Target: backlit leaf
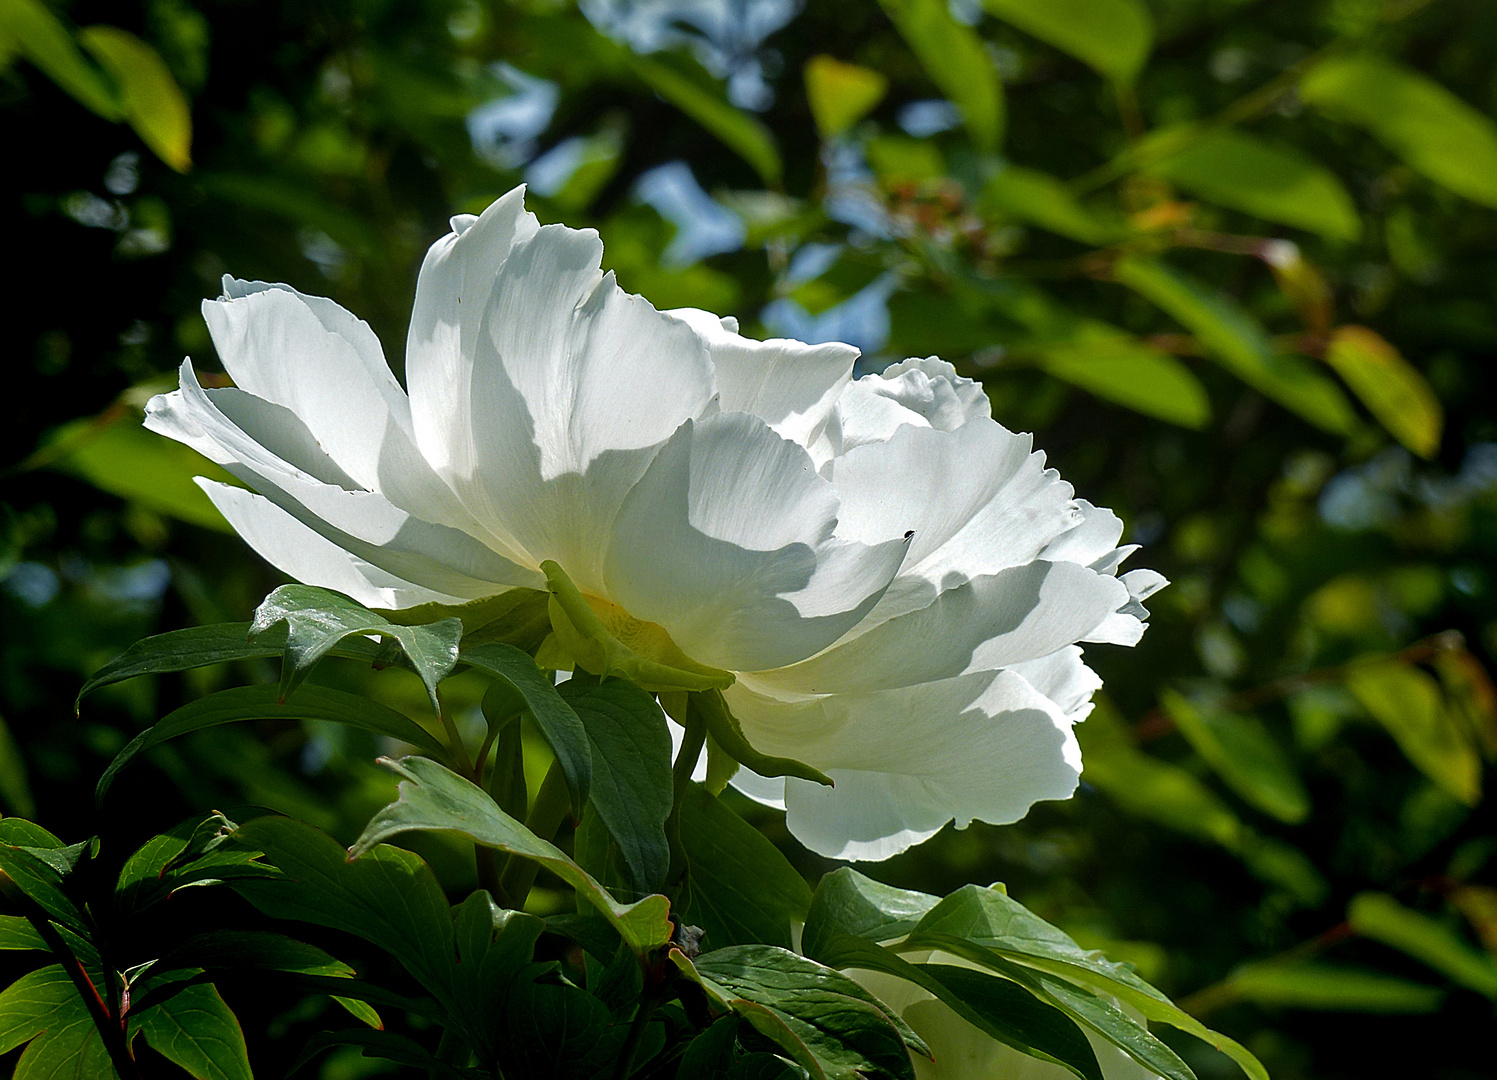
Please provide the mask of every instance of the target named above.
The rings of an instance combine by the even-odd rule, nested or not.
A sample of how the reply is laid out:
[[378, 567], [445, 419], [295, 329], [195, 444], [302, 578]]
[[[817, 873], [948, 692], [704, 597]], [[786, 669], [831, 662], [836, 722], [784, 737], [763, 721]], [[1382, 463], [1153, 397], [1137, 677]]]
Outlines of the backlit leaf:
[[1433, 390], [1419, 370], [1408, 363], [1390, 343], [1373, 331], [1361, 326], [1342, 326], [1335, 330], [1327, 347], [1325, 358], [1379, 422], [1408, 449], [1427, 459], [1433, 458], [1439, 447], [1443, 426], [1443, 409]]
[[1419, 172], [1459, 194], [1489, 206], [1497, 206], [1497, 124], [1433, 80], [1395, 62], [1371, 55], [1332, 57], [1314, 66], [1300, 82], [1299, 94], [1307, 103], [1365, 128]]
[[882, 6], [933, 82], [945, 96], [961, 109], [963, 122], [977, 147], [983, 150], [996, 149], [1006, 123], [1002, 84], [981, 38], [973, 29], [958, 22], [951, 14], [945, 0], [880, 0]]
[[1302, 228], [1337, 240], [1353, 241], [1361, 232], [1360, 220], [1350, 195], [1333, 172], [1291, 147], [1268, 142], [1240, 131], [1221, 129], [1191, 140], [1179, 152], [1152, 163], [1146, 171], [1164, 178], [1191, 195], [1266, 220]]
[[160, 55], [149, 45], [132, 34], [115, 26], [93, 25], [79, 31], [78, 40], [114, 79], [119, 88], [123, 115], [147, 146], [163, 161], [178, 172], [186, 172], [191, 166], [192, 123], [189, 104]]
[[1469, 736], [1446, 708], [1438, 681], [1420, 669], [1395, 661], [1378, 661], [1355, 664], [1349, 669], [1345, 684], [1366, 710], [1390, 732], [1407, 758], [1446, 793], [1470, 806], [1481, 798], [1481, 757]]
[[843, 133], [875, 107], [887, 92], [888, 80], [882, 73], [856, 65], [844, 63], [829, 56], [819, 55], [811, 58], [805, 65], [804, 76], [810, 109], [823, 138], [830, 138]]
[[1161, 308], [1194, 333], [1208, 355], [1252, 387], [1326, 431], [1345, 434], [1355, 427], [1355, 414], [1338, 387], [1301, 358], [1277, 352], [1261, 324], [1233, 300], [1147, 256], [1127, 256], [1114, 265], [1114, 278]]
[[1405, 907], [1392, 897], [1382, 893], [1364, 892], [1354, 897], [1349, 905], [1347, 919], [1354, 931], [1401, 951], [1440, 972], [1457, 984], [1497, 1000], [1497, 959], [1464, 941], [1450, 929], [1428, 916]]
[[1147, 60], [1153, 37], [1153, 21], [1147, 6], [1137, 0], [983, 0], [986, 9], [999, 18], [1084, 62], [1100, 73], [1122, 83], [1132, 82]]
[[1245, 800], [1259, 809], [1289, 824], [1303, 822], [1310, 810], [1309, 796], [1295, 771], [1263, 724], [1252, 716], [1199, 707], [1173, 691], [1165, 690], [1159, 699], [1178, 730], [1214, 771]]

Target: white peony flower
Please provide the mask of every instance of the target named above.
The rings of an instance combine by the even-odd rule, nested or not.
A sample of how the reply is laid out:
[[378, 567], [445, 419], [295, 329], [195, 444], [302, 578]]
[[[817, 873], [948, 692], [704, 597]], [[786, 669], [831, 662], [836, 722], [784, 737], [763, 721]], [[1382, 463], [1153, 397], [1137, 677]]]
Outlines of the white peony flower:
[[756, 750], [809, 763], [836, 781], [836, 788], [741, 773], [734, 781], [757, 798], [784, 804], [792, 832], [816, 852], [847, 859], [884, 859], [955, 821], [1013, 822], [1036, 800], [1069, 797], [1082, 764], [1071, 729], [1099, 682], [1081, 661], [1077, 641], [1135, 642], [1143, 632], [1141, 600], [1164, 582], [1146, 569], [1118, 576], [1120, 523], [1112, 513], [1076, 499], [1030, 442], [993, 422], [983, 389], [938, 359], [910, 360], [854, 382], [852, 346], [741, 338], [734, 322], [694, 310], [660, 312], [600, 271], [602, 245], [595, 231], [538, 225], [516, 188], [478, 217], [459, 216], [422, 265], [406, 351], [406, 389], [396, 381], [370, 328], [336, 304], [280, 286], [231, 280], [203, 312], [234, 388], [204, 390], [185, 361], [179, 390], [151, 400], [145, 423], [227, 468], [246, 488], [198, 481], [239, 534], [285, 574], [383, 609], [484, 599], [514, 588], [547, 589], [542, 563], [554, 561], [613, 631], [722, 672], [728, 702]]

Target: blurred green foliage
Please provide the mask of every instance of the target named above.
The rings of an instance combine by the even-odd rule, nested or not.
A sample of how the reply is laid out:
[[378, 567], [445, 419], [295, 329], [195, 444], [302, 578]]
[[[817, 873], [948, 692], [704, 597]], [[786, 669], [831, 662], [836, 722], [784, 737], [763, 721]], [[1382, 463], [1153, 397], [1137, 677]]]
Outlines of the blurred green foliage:
[[[156, 750], [120, 778], [103, 815], [89, 796], [102, 767], [137, 729], [200, 694], [274, 670], [200, 672], [106, 689], [75, 719], [70, 704], [86, 675], [146, 632], [244, 617], [277, 579], [225, 530], [189, 479], [212, 468], [137, 427], [143, 400], [170, 382], [183, 353], [213, 369], [198, 305], [226, 271], [329, 295], [374, 325], [397, 368], [419, 257], [454, 212], [471, 212], [524, 179], [541, 218], [598, 227], [620, 282], [662, 307], [692, 305], [739, 316], [751, 331], [853, 341], [870, 371], [891, 358], [939, 353], [985, 384], [1001, 422], [1028, 431], [1082, 496], [1120, 511], [1145, 563], [1172, 578], [1138, 650], [1089, 649], [1108, 686], [1080, 733], [1087, 761], [1081, 793], [1009, 827], [951, 832], [871, 872], [891, 883], [940, 891], [1001, 878], [1031, 908], [1142, 973], [1259, 1054], [1276, 1077], [1486, 1076], [1497, 980], [1497, 829], [1482, 789], [1497, 751], [1497, 405], [1497, 20], [1485, 0], [894, 0], [594, 1], [564, 2], [137, 0], [117, 4], [0, 0], [0, 113], [12, 363], [0, 477], [0, 807], [124, 849], [210, 806], [269, 805], [351, 840], [394, 791], [374, 736], [315, 722], [214, 729]], [[315, 1006], [226, 986], [260, 1075], [282, 1075], [318, 1023]], [[318, 679], [421, 713], [426, 691], [408, 675], [336, 671]], [[775, 816], [744, 809], [812, 878], [828, 867], [795, 848]], [[452, 884], [472, 873], [456, 852], [423, 841], [422, 852]], [[449, 702], [480, 726], [478, 693], [455, 680]], [[1232, 1075], [1226, 1062], [1180, 1046], [1202, 1077]], [[346, 1054], [325, 1060], [324, 1077], [371, 1074]], [[534, 791], [548, 752], [529, 731], [527, 768]]]

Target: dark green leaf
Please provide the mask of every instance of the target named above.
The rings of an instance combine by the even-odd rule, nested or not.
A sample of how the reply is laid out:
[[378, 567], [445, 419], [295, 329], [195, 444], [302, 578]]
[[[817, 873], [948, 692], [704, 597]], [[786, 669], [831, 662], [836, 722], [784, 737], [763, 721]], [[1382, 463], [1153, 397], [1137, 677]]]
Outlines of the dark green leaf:
[[361, 1047], [364, 1057], [374, 1058], [420, 1070], [434, 1080], [485, 1080], [490, 1074], [475, 1068], [461, 1068], [441, 1060], [412, 1039], [391, 1032], [354, 1029], [336, 1032], [316, 1032], [287, 1073], [293, 1074], [318, 1055], [330, 1049], [346, 1046]]
[[485, 846], [536, 861], [573, 887], [608, 919], [635, 951], [641, 954], [670, 940], [669, 903], [663, 896], [652, 896], [633, 904], [621, 904], [565, 854], [504, 813], [482, 789], [428, 758], [408, 757], [399, 761], [381, 760], [401, 777], [399, 800], [380, 810], [350, 850], [355, 860], [390, 838], [411, 831], [453, 831]]
[[437, 1000], [450, 1003], [455, 942], [449, 905], [429, 867], [414, 854], [389, 846], [374, 849], [357, 861], [349, 861], [348, 852], [327, 835], [301, 823], [278, 817], [262, 817], [244, 824], [234, 835], [233, 845], [263, 853], [264, 859], [283, 873], [275, 879], [233, 880], [230, 886], [268, 916], [295, 919], [352, 933], [393, 955]]
[[[1255, 1057], [1234, 1041], [1211, 1030], [1177, 1007], [1127, 967], [1109, 961], [1101, 953], [1084, 951], [1066, 934], [1034, 915], [999, 889], [968, 885], [945, 898], [924, 917], [900, 949], [936, 948], [980, 963], [992, 964], [993, 957], [1016, 961], [1058, 978], [1044, 984], [1044, 991], [1075, 1016], [1074, 1008], [1083, 1008], [1094, 1015], [1088, 1023], [1114, 1022], [1116, 1009], [1095, 996], [1076, 997], [1076, 982], [1116, 998], [1140, 1012], [1146, 1019], [1167, 1023], [1206, 1041], [1236, 1061], [1253, 1080], [1267, 1080], [1267, 1073]], [[1008, 968], [999, 967], [1002, 972], [1016, 978]]]
[[702, 787], [692, 784], [683, 794], [680, 818], [680, 837], [687, 863], [688, 887], [683, 916], [686, 922], [702, 926], [714, 947], [755, 943], [790, 946], [792, 924], [806, 919], [812, 902], [811, 890], [802, 877], [769, 840]]
[[13, 1080], [54, 1080], [58, 1077], [117, 1078], [116, 1074], [98, 1030], [71, 980], [61, 966], [53, 965], [25, 975], [0, 992], [0, 1055], [28, 1043], [13, 1073]]
[[716, 1080], [724, 1074], [731, 1062], [740, 1021], [733, 1015], [718, 1020], [691, 1040], [682, 1056], [677, 1069], [676, 1080]]
[[182, 1068], [198, 1080], [253, 1080], [242, 1030], [237, 1019], [211, 983], [195, 983], [187, 986], [165, 1000], [130, 1014], [130, 1036], [140, 1035], [151, 1048]]
[[460, 619], [449, 617], [427, 626], [398, 625], [331, 590], [302, 585], [285, 585], [272, 592], [257, 609], [249, 632], [250, 640], [283, 623], [286, 629], [280, 692], [282, 700], [290, 696], [322, 658], [348, 637], [373, 635], [397, 643], [426, 687], [435, 711], [441, 712], [436, 687], [456, 666], [463, 627]]
[[471, 647], [464, 645], [458, 659], [490, 676], [496, 681], [484, 700], [484, 711], [490, 725], [506, 722], [520, 712], [529, 716], [550, 746], [566, 777], [575, 813], [579, 814], [590, 794], [595, 763], [585, 727], [571, 705], [559, 694], [556, 686], [538, 667], [531, 657], [513, 646], [493, 643]]
[[0, 950], [46, 950], [48, 946], [42, 937], [25, 917], [16, 915], [0, 915]]
[[929, 1057], [929, 1050], [912, 1034], [903, 1037], [888, 1011], [872, 994], [847, 976], [783, 949], [764, 945], [741, 945], [706, 953], [693, 963], [704, 983], [732, 1006], [746, 1021], [785, 1050], [799, 1064], [825, 1080], [861, 1080], [865, 1077], [913, 1080], [914, 1070], [904, 1039], [913, 1037], [915, 1050]]
[[617, 1050], [617, 1043], [607, 1038], [610, 1017], [602, 1004], [589, 993], [568, 985], [530, 981], [514, 987], [504, 1009], [500, 1061], [506, 1075], [555, 1078], [561, 1080], [589, 1077], [609, 1062], [610, 1050]]
[[592, 749], [593, 776], [590, 803], [613, 838], [637, 892], [653, 893], [663, 887], [670, 856], [664, 825], [671, 808], [671, 740], [668, 723], [654, 696], [621, 679], [597, 683], [575, 678], [561, 685], [561, 695], [581, 720]]
[[[220, 623], [172, 631], [142, 639], [93, 674], [78, 693], [78, 700], [101, 687], [143, 675], [173, 673], [219, 663], [283, 656], [285, 648], [284, 629], [280, 628], [261, 634], [253, 642], [248, 639], [251, 623]], [[353, 637], [343, 642], [329, 654], [372, 662], [379, 654], [378, 644], [365, 638]]]
[[820, 954], [824, 944], [840, 936], [852, 936], [875, 942], [906, 936], [939, 901], [938, 897], [923, 893], [895, 888], [869, 878], [846, 866], [824, 876], [818, 884], [809, 906], [802, 938], [802, 948], [805, 954], [824, 963], [833, 963]]
[[143, 751], [177, 736], [232, 722], [253, 719], [324, 720], [351, 726], [406, 742], [434, 755], [446, 756], [446, 749], [432, 734], [405, 715], [354, 694], [313, 686], [303, 687], [294, 700], [282, 703], [278, 688], [270, 686], [249, 686], [220, 691], [183, 706], [138, 735], [118, 754], [100, 778], [95, 797], [101, 803], [116, 774]]
[[25, 757], [4, 719], [0, 716], [0, 805], [24, 817], [35, 817], [36, 809], [30, 788]]
[[[536, 916], [499, 907], [484, 890], [478, 890], [454, 910], [454, 929], [458, 959], [452, 970], [456, 1005], [465, 1027], [483, 1058], [492, 1059], [500, 1046], [494, 1018], [506, 1009], [505, 996], [518, 973], [532, 962], [535, 944], [546, 925]], [[638, 966], [631, 953], [630, 962]]]
[[1079, 202], [1064, 182], [1058, 178], [1039, 171], [1009, 164], [996, 174], [983, 189], [978, 206], [987, 214], [1003, 214], [1087, 245], [1100, 246], [1119, 240], [1126, 232], [1121, 220], [1102, 216]]

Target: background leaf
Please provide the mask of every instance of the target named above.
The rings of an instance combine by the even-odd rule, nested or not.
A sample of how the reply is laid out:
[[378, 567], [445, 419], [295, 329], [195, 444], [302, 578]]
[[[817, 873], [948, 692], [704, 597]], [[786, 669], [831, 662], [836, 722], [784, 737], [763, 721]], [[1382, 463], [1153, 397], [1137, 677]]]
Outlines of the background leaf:
[[1102, 74], [1120, 83], [1132, 83], [1144, 65], [1152, 45], [1154, 26], [1148, 8], [1136, 0], [1048, 0], [1042, 4], [1025, 0], [982, 0], [986, 9], [999, 18], [1081, 60]]
[[1395, 62], [1371, 54], [1329, 58], [1315, 65], [1300, 82], [1299, 93], [1306, 102], [1367, 129], [1415, 169], [1458, 194], [1489, 206], [1497, 206], [1497, 124], [1432, 80]]
[[1433, 458], [1438, 450], [1443, 426], [1443, 410], [1434, 392], [1422, 374], [1405, 360], [1385, 339], [1364, 327], [1343, 325], [1334, 331], [1324, 357], [1383, 426], [1410, 450], [1424, 458]]
[[78, 35], [79, 41], [113, 78], [120, 89], [120, 99], [123, 115], [148, 147], [163, 161], [179, 173], [190, 169], [192, 128], [189, 104], [161, 57], [152, 47], [126, 31], [112, 26], [96, 25], [83, 28]]

